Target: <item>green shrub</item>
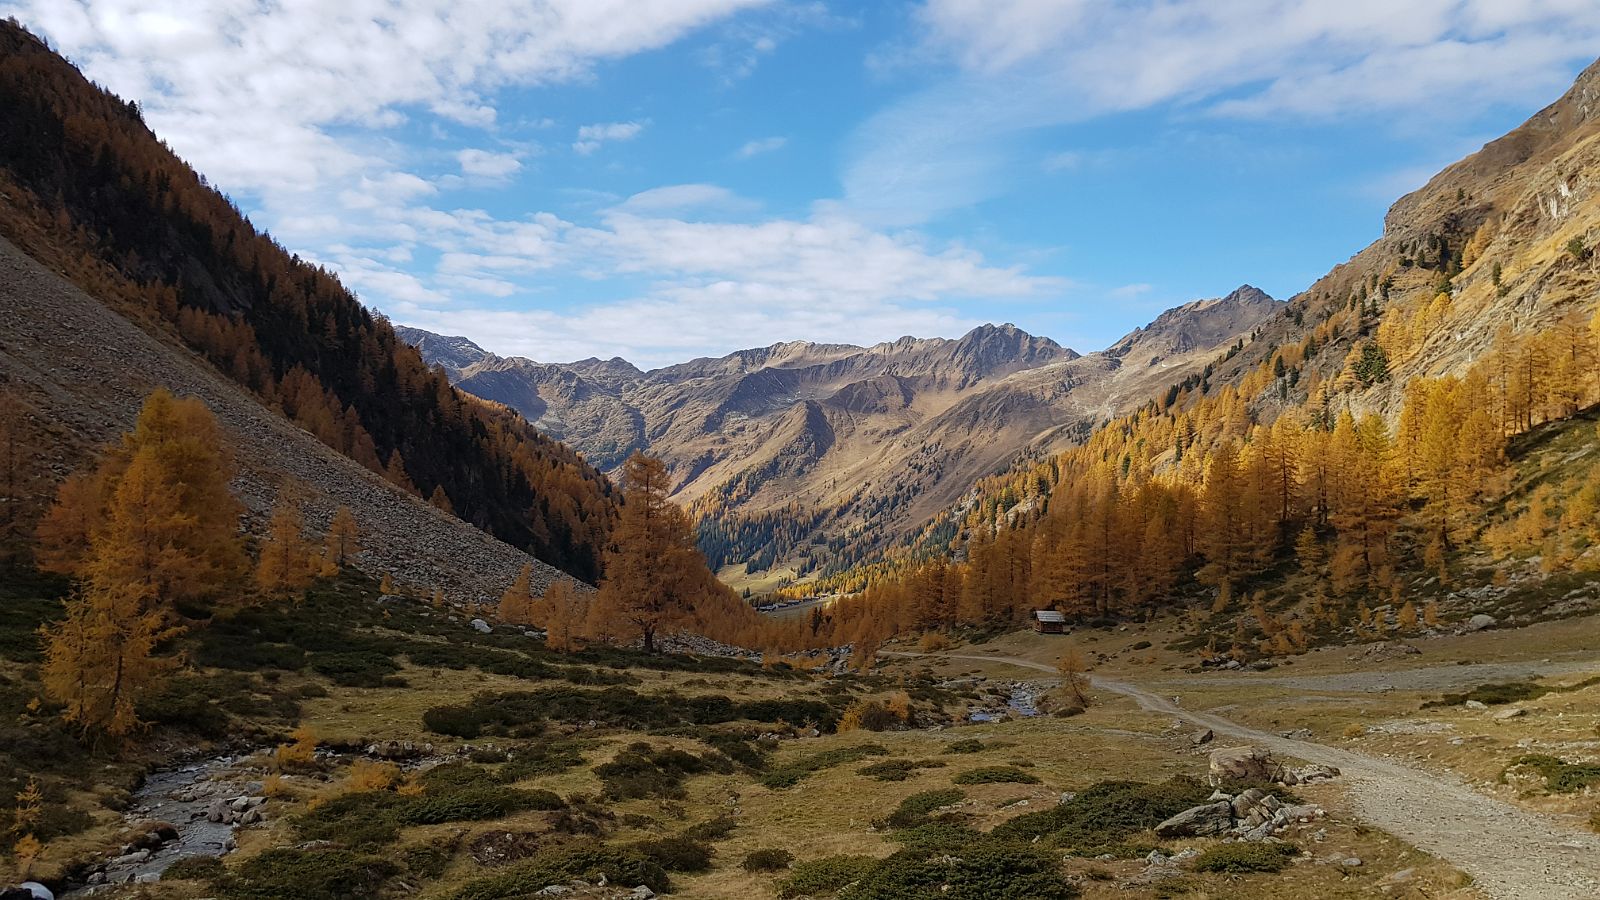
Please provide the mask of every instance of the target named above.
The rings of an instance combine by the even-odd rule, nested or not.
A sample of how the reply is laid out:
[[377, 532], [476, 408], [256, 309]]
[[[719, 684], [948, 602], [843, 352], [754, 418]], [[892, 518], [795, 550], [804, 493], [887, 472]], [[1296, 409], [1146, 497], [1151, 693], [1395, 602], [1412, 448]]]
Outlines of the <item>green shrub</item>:
[[276, 847], [248, 859], [220, 882], [222, 896], [242, 900], [343, 900], [379, 896], [385, 883], [399, 872], [398, 866], [388, 860], [341, 849], [298, 850]]
[[1203, 852], [1194, 861], [1194, 870], [1202, 872], [1233, 873], [1279, 872], [1287, 867], [1299, 851], [1294, 845], [1271, 843], [1241, 843], [1220, 844]]
[[865, 744], [823, 751], [799, 758], [767, 772], [759, 780], [761, 784], [773, 789], [781, 789], [794, 786], [810, 774], [817, 771], [859, 761], [867, 757], [888, 755], [888, 749], [878, 744]]
[[888, 828], [913, 828], [926, 823], [930, 814], [936, 809], [961, 802], [965, 797], [964, 792], [954, 788], [949, 788], [919, 792], [904, 799], [895, 810], [882, 823]]
[[725, 838], [737, 827], [737, 820], [732, 816], [724, 815], [713, 819], [693, 825], [683, 831], [683, 836], [690, 839], [700, 841], [713, 841]]
[[780, 898], [790, 898], [819, 895], [836, 891], [858, 880], [877, 865], [878, 860], [868, 856], [835, 856], [794, 864], [791, 874], [778, 884], [778, 894]]
[[393, 843], [398, 837], [400, 827], [399, 812], [408, 804], [408, 800], [390, 792], [373, 791], [345, 794], [331, 799], [291, 820], [297, 835], [303, 841], [330, 841], [351, 849], [372, 849]]
[[342, 686], [370, 688], [384, 686], [385, 679], [399, 671], [399, 667], [391, 657], [382, 652], [369, 650], [313, 654], [309, 664], [311, 669]]
[[979, 739], [962, 739], [953, 742], [946, 746], [942, 752], [948, 754], [967, 754], [978, 753], [985, 749], [985, 745]]
[[952, 780], [956, 785], [972, 785], [998, 783], [1039, 784], [1041, 779], [1013, 766], [980, 767], [959, 773]]
[[455, 894], [455, 900], [486, 900], [530, 896], [552, 884], [566, 883], [579, 879], [593, 882], [603, 878], [609, 883], [625, 885], [646, 885], [659, 894], [671, 889], [667, 873], [658, 863], [634, 849], [601, 845], [590, 847], [570, 847], [544, 852], [527, 861], [513, 865], [494, 875], [469, 882]]
[[1575, 793], [1600, 782], [1600, 764], [1574, 764], [1553, 756], [1542, 754], [1531, 754], [1517, 757], [1507, 769], [1520, 768], [1529, 769], [1541, 775], [1545, 780], [1547, 790], [1553, 793]]
[[497, 773], [499, 781], [509, 783], [540, 776], [556, 774], [584, 764], [585, 759], [578, 745], [551, 741], [532, 745], [517, 749], [505, 763], [501, 765]]
[[220, 858], [211, 856], [188, 856], [173, 862], [161, 873], [161, 880], [189, 880], [207, 882], [219, 881], [225, 874], [226, 870]]
[[793, 861], [793, 855], [788, 850], [777, 848], [763, 848], [749, 852], [743, 861], [742, 866], [747, 872], [756, 873], [768, 873], [789, 869]]
[[559, 796], [547, 790], [526, 790], [496, 786], [468, 789], [435, 797], [424, 796], [409, 803], [400, 813], [399, 820], [406, 825], [420, 825], [459, 821], [477, 821], [498, 819], [522, 810], [557, 810], [565, 805]]
[[707, 871], [711, 868], [714, 849], [707, 843], [684, 836], [642, 840], [632, 845], [634, 849], [654, 861], [668, 872], [684, 872], [691, 873]]
[[883, 781], [897, 782], [906, 780], [918, 769], [943, 767], [947, 763], [937, 760], [912, 760], [896, 759], [870, 765], [857, 769], [857, 774]]
[[1070, 900], [1079, 894], [1066, 878], [1055, 855], [1024, 845], [984, 840], [961, 849], [959, 854], [910, 848], [894, 854], [875, 865], [855, 883], [839, 892], [840, 900], [900, 900], [907, 897], [933, 896], [950, 900]]
[[829, 729], [837, 722], [837, 710], [822, 701], [752, 701], [739, 704], [722, 695], [683, 696], [672, 691], [646, 695], [625, 687], [616, 686], [597, 690], [585, 690], [574, 687], [556, 687], [539, 690], [478, 694], [470, 704], [433, 707], [423, 714], [424, 725], [432, 732], [471, 739], [487, 734], [516, 736], [547, 721], [579, 724], [593, 721], [605, 726], [658, 729], [721, 724], [746, 719], [754, 721], [815, 721]]
[[1157, 784], [1123, 781], [1100, 782], [1081, 791], [1073, 799], [1047, 810], [1021, 815], [997, 826], [990, 834], [996, 838], [1029, 842], [1036, 840], [1083, 855], [1097, 855], [1108, 852], [1121, 856], [1131, 855], [1136, 848], [1126, 843], [1130, 837], [1151, 828], [1179, 812], [1204, 802], [1213, 790], [1193, 778], [1179, 777]]
[[948, 822], [928, 822], [914, 827], [894, 832], [888, 838], [907, 847], [928, 850], [942, 850], [954, 852], [984, 838], [983, 834], [967, 826]]
[[612, 761], [595, 767], [594, 771], [605, 786], [606, 795], [614, 799], [633, 799], [652, 798], [681, 799], [686, 795], [682, 784], [688, 776], [710, 772], [732, 772], [732, 762], [720, 754], [713, 752], [700, 756], [676, 749], [655, 749], [645, 743], [635, 743], [619, 753]]

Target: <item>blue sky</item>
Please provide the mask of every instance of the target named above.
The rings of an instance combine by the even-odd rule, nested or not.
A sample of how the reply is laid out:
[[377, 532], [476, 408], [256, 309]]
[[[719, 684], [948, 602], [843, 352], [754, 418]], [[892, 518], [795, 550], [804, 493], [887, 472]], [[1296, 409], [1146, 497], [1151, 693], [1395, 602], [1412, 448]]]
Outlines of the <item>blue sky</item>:
[[1401, 194], [1555, 99], [1600, 51], [1596, 0], [934, 0], [862, 3], [761, 0], [208, 0], [0, 0], [0, 13], [16, 15], [117, 93], [141, 101], [155, 130], [290, 248], [337, 271], [364, 300], [399, 322], [470, 337], [493, 351], [551, 361], [620, 354], [646, 367], [790, 339], [867, 343], [908, 334], [953, 336], [982, 321], [1009, 321], [1083, 351], [1098, 349], [1169, 306], [1251, 283], [1286, 298], [1378, 236], [1384, 209]]

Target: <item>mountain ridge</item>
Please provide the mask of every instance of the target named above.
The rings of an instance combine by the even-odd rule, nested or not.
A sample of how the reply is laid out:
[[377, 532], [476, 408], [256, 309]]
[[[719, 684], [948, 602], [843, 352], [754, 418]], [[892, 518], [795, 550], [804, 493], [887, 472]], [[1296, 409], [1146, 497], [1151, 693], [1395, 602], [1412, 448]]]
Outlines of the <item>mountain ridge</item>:
[[[729, 519], [707, 531], [789, 532], [771, 520], [797, 514], [815, 523], [806, 537], [781, 550], [770, 540], [743, 540], [713, 562], [780, 564], [799, 551], [796, 571], [858, 557], [900, 539], [960, 496], [973, 482], [1027, 453], [1041, 453], [1069, 445], [1084, 428], [1148, 401], [1170, 382], [1195, 374], [1283, 306], [1260, 290], [1246, 284], [1224, 296], [1198, 300], [1167, 311], [1106, 349], [1085, 355], [1009, 323], [981, 325], [956, 338], [907, 336], [866, 346], [790, 341], [643, 370], [620, 358], [559, 364], [495, 355], [468, 340], [397, 325], [396, 331], [464, 390], [518, 410], [539, 429], [572, 445], [603, 470], [613, 471], [635, 450], [665, 458], [675, 481], [675, 496], [706, 519]], [[824, 541], [827, 551], [798, 549], [807, 540]]]

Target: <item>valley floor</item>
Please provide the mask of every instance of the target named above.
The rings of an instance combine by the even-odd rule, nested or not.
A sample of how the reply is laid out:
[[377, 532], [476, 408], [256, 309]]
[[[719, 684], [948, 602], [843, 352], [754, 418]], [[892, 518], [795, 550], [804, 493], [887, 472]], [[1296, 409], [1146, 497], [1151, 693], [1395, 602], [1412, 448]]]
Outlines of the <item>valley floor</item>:
[[[1521, 783], [1508, 784], [1504, 771], [1527, 753], [1592, 755], [1598, 748], [1595, 694], [1579, 677], [1599, 674], [1600, 617], [1541, 624], [1524, 629], [1444, 637], [1413, 642], [1415, 651], [1334, 647], [1303, 657], [1294, 666], [1295, 674], [1214, 672], [1193, 674], [1157, 669], [1150, 657], [1126, 650], [1135, 643], [1160, 643], [1160, 635], [1143, 631], [1088, 638], [1097, 643], [1119, 642], [1091, 677], [1097, 690], [1132, 699], [1142, 710], [1213, 731], [1217, 736], [1264, 747], [1282, 756], [1338, 767], [1352, 814], [1462, 869], [1489, 898], [1559, 900], [1600, 896], [1600, 836], [1582, 823], [1592, 810]], [[1073, 639], [1024, 633], [1007, 636], [990, 645], [930, 656], [952, 671], [978, 662], [985, 673], [1019, 669], [1055, 674], [1052, 659]], [[1451, 704], [1417, 709], [1440, 692], [1548, 677], [1581, 690], [1551, 693], [1497, 712]]]

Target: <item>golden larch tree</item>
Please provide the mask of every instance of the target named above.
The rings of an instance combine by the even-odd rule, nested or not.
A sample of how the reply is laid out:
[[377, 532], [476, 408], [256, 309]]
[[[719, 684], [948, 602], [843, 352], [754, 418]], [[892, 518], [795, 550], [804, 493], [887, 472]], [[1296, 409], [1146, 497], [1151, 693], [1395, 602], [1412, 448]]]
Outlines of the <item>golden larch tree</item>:
[[503, 622], [516, 625], [527, 625], [533, 622], [533, 599], [531, 591], [532, 564], [525, 564], [512, 584], [500, 599], [497, 612], [498, 618]]
[[300, 594], [309, 586], [316, 571], [313, 567], [313, 546], [305, 539], [303, 518], [298, 502], [288, 497], [280, 497], [274, 508], [255, 573], [255, 582], [258, 588], [269, 594], [282, 595]]
[[360, 542], [360, 530], [353, 513], [348, 506], [340, 505], [330, 523], [325, 542], [325, 553], [328, 559], [341, 569], [347, 565], [353, 556], [361, 552]]
[[641, 638], [646, 652], [654, 652], [657, 634], [681, 622], [692, 613], [694, 599], [710, 577], [703, 558], [695, 546], [690, 521], [686, 513], [669, 499], [670, 482], [663, 462], [637, 452], [623, 466], [623, 505], [604, 564], [605, 576], [598, 601], [597, 615], [613, 616]]

